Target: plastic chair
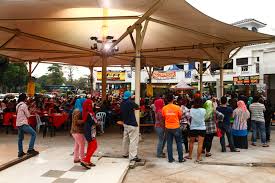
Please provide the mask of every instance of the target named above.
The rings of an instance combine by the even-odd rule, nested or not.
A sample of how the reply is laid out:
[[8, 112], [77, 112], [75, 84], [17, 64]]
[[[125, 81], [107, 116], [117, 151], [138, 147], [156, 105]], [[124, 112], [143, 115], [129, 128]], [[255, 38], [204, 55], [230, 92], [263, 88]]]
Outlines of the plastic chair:
[[40, 127], [43, 126], [44, 126], [45, 129], [45, 122], [42, 122], [40, 116], [37, 114], [35, 114], [36, 120], [37, 125], [36, 123], [36, 130], [38, 134], [40, 131]]
[[104, 133], [105, 124], [106, 120], [106, 113], [104, 112], [99, 112], [96, 114], [96, 118], [98, 122], [101, 126], [101, 133]]

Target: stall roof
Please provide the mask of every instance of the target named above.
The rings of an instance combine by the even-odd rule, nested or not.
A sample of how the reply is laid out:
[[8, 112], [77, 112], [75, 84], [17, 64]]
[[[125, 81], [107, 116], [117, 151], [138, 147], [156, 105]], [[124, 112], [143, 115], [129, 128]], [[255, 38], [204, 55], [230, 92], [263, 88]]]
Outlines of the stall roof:
[[[90, 49], [92, 44], [90, 38], [92, 36], [100, 37], [104, 26], [108, 26], [108, 35], [113, 36], [118, 39], [129, 30], [129, 26], [133, 26], [148, 10], [152, 10], [150, 14], [142, 21], [143, 29], [146, 30], [142, 48], [142, 65], [160, 66], [191, 61], [209, 60], [218, 63], [221, 61], [221, 53], [224, 53], [224, 58], [228, 60], [230, 52], [236, 48], [251, 44], [271, 42], [275, 40], [273, 36], [254, 32], [242, 29], [223, 23], [208, 16], [197, 10], [184, 0], [137, 0], [133, 1], [125, 0], [117, 0], [113, 1], [107, 0], [49, 0], [45, 1], [41, 0], [12, 1], [8, 0], [2, 0], [0, 8], [0, 54], [19, 61], [38, 61], [51, 63], [55, 62], [82, 66], [101, 66], [102, 64], [100, 53]], [[108, 59], [108, 65], [134, 65], [135, 51], [129, 35], [118, 43], [119, 51]], [[103, 8], [108, 9], [108, 15], [102, 13]]]

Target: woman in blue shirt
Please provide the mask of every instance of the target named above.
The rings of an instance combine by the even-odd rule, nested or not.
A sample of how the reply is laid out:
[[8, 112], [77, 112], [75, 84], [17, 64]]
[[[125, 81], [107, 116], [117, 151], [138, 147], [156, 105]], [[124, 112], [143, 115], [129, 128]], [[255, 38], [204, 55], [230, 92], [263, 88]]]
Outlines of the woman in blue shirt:
[[197, 157], [196, 162], [198, 162], [202, 161], [202, 158], [201, 157], [204, 139], [206, 132], [205, 120], [206, 110], [202, 107], [203, 103], [202, 99], [200, 98], [195, 98], [194, 100], [194, 104], [190, 111], [191, 122], [189, 136], [190, 136], [189, 145], [189, 155], [184, 158], [188, 159], [192, 159], [192, 156], [193, 148], [196, 137], [198, 137], [198, 142]]

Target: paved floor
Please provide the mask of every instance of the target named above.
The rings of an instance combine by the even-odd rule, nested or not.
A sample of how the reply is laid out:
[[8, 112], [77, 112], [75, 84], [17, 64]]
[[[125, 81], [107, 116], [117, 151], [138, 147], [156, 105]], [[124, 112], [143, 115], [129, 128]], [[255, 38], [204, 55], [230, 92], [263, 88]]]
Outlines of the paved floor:
[[[156, 137], [154, 133], [142, 135], [143, 139], [140, 143], [139, 147], [139, 156], [147, 160], [145, 167], [137, 167], [128, 171], [127, 175], [124, 180], [124, 183], [133, 183], [137, 182], [142, 183], [172, 183], [216, 183], [246, 183], [250, 182], [257, 183], [275, 183], [275, 168], [267, 167], [253, 167], [233, 166], [207, 165], [195, 164], [193, 160], [188, 161], [182, 164], [176, 162], [176, 163], [169, 164], [166, 159], [159, 159], [155, 157]], [[229, 152], [225, 153], [220, 153], [220, 146], [217, 138], [215, 138], [212, 151], [213, 155], [211, 158], [204, 158], [204, 162], [214, 162], [247, 163], [258, 162], [275, 163], [275, 131], [272, 131], [273, 134], [270, 148], [263, 148], [260, 146], [255, 147], [249, 146], [249, 150], [243, 150], [239, 153], [233, 153]], [[62, 155], [65, 159], [59, 164], [64, 164], [63, 169], [48, 168], [41, 172], [41, 176], [50, 170], [54, 170], [67, 171], [74, 166], [72, 163], [72, 156], [69, 155], [72, 150], [73, 139], [69, 135], [63, 132], [57, 132], [57, 136], [51, 138], [49, 137], [45, 138], [39, 137], [37, 143], [38, 149], [47, 152], [53, 148], [58, 148], [56, 152], [58, 155]], [[116, 132], [108, 133], [108, 131], [102, 136], [98, 137], [99, 147], [97, 154], [104, 154], [121, 155], [121, 146], [122, 136], [117, 129]], [[16, 156], [16, 135], [5, 135], [4, 133], [0, 133], [0, 160], [5, 159], [4, 154], [12, 156]], [[43, 181], [47, 182], [46, 179], [55, 182], [56, 178], [43, 177]], [[110, 170], [106, 171], [105, 170], [97, 174], [107, 176], [106, 172], [110, 172]], [[29, 174], [29, 169], [23, 168], [22, 171], [26, 173], [25, 175]], [[67, 178], [67, 174], [60, 175], [60, 178]], [[49, 167], [51, 161], [45, 163]], [[0, 174], [0, 180], [2, 180], [2, 175]], [[36, 163], [32, 160], [31, 160], [32, 164]], [[109, 165], [104, 168], [107, 170]], [[196, 154], [194, 151], [194, 160]], [[7, 153], [7, 149], [9, 149], [9, 153]], [[67, 153], [63, 153], [64, 149]], [[174, 154], [176, 159], [176, 154]]]
[[[92, 180], [96, 180], [102, 183], [118, 183], [123, 179], [124, 175], [127, 171], [129, 165], [128, 161], [124, 159], [112, 158], [103, 158], [99, 159], [94, 157], [92, 161], [97, 165], [88, 171], [80, 165], [72, 163], [72, 157], [70, 156], [71, 150], [70, 148], [61, 148], [50, 148], [46, 150], [41, 152], [41, 154], [35, 157], [25, 161], [5, 170], [0, 172], [0, 183], [14, 183], [18, 182], [23, 183], [33, 183], [37, 182], [42, 183], [84, 183], [88, 182]], [[106, 172], [109, 174], [106, 177]]]

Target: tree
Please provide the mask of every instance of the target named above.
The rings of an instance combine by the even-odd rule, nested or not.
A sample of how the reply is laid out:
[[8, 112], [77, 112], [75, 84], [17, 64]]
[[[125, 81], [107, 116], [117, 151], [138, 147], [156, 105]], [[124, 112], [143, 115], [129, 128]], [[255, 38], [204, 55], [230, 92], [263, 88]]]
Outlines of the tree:
[[88, 87], [89, 78], [80, 77], [79, 79], [73, 81], [73, 85], [79, 89], [84, 90], [86, 90]]
[[77, 68], [73, 66], [67, 66], [65, 67], [68, 72], [68, 79], [67, 84], [68, 84], [72, 85], [73, 83], [73, 76], [74, 74], [73, 73], [76, 69], [77, 71]]
[[66, 78], [63, 77], [62, 66], [61, 66], [58, 64], [52, 64], [52, 66], [48, 67], [48, 73], [49, 71], [48, 77], [47, 84], [52, 85], [61, 85], [65, 83]]
[[5, 93], [8, 92], [23, 92], [25, 91], [27, 82], [28, 74], [27, 66], [23, 63], [10, 63], [9, 64], [10, 60], [6, 58], [1, 57], [3, 58], [0, 58], [0, 63], [2, 63], [4, 62], [4, 66], [3, 64], [0, 65], [0, 88], [1, 92]]

